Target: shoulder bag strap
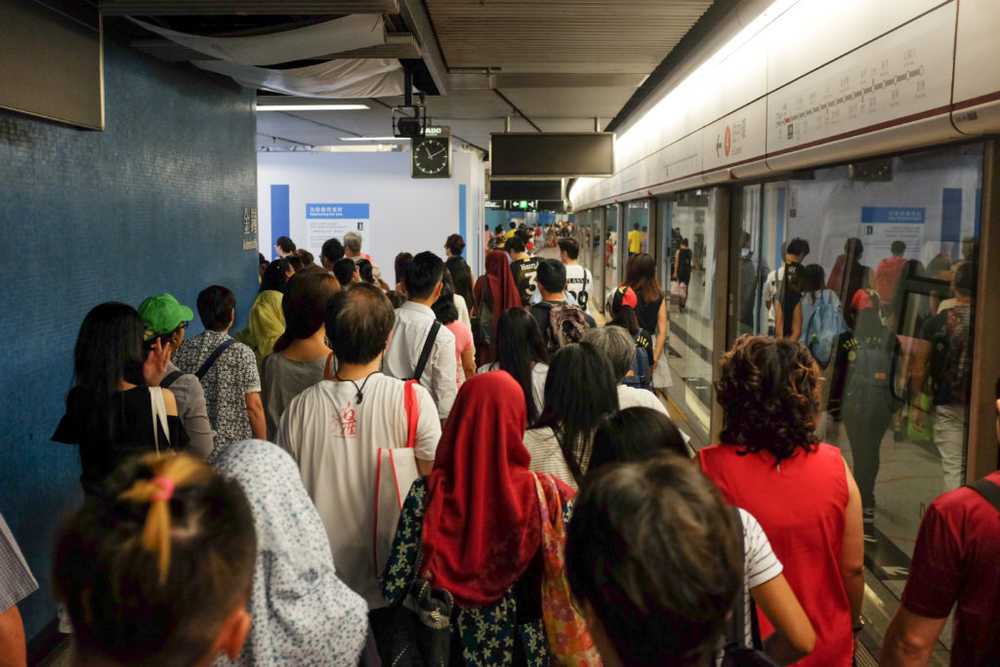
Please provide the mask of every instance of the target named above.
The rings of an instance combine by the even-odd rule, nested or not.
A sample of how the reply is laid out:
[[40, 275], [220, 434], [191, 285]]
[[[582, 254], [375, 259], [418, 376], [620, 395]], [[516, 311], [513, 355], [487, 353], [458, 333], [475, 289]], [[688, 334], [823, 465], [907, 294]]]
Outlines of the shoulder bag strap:
[[[745, 579], [746, 573], [744, 572], [741, 585], [732, 610], [726, 632], [726, 646], [745, 647], [746, 605], [747, 586]], [[738, 508], [733, 507], [732, 511], [735, 518], [738, 539], [739, 551], [745, 563], [745, 538], [742, 518]]]
[[159, 430], [162, 429], [167, 439], [166, 445], [170, 447], [170, 433], [162, 387], [157, 386], [148, 388], [150, 393], [152, 422], [154, 437], [154, 446], [157, 454], [160, 454], [159, 441]]
[[419, 382], [430, 358], [436, 338], [441, 327], [441, 323], [435, 320], [427, 336], [416, 367], [414, 371], [413, 379]]
[[1000, 511], [1000, 486], [986, 479], [980, 479], [967, 486], [978, 493], [998, 511]]
[[201, 381], [207, 373], [223, 353], [236, 342], [235, 339], [230, 338], [219, 345], [209, 356], [195, 374]]
[[184, 374], [182, 371], [178, 370], [172, 372], [163, 378], [159, 385], [162, 388], [168, 388], [178, 379]]
[[324, 380], [335, 380], [335, 372], [333, 368], [334, 354], [332, 351], [327, 358], [325, 363], [324, 370]]
[[404, 385], [404, 406], [407, 423], [407, 436], [406, 447], [412, 449], [415, 445], [419, 415], [419, 404], [417, 400], [415, 387], [417, 380], [407, 380]]

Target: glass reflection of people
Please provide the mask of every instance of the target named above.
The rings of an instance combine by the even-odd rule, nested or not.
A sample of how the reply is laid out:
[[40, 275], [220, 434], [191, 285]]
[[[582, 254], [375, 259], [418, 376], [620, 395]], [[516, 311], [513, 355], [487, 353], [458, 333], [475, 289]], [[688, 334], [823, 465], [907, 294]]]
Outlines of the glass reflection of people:
[[[955, 489], [964, 483], [964, 438], [971, 387], [973, 352], [971, 336], [974, 311], [973, 300], [976, 290], [977, 262], [963, 262], [955, 270], [951, 285], [955, 300], [954, 306], [929, 318], [921, 328], [920, 337], [924, 343], [919, 348], [912, 372], [913, 384], [911, 394], [916, 395], [929, 379], [934, 408], [933, 440], [941, 456], [945, 490]], [[916, 415], [921, 415], [921, 410], [913, 410]]]
[[898, 345], [895, 335], [883, 325], [880, 316], [880, 301], [876, 293], [869, 291], [866, 307], [858, 311], [853, 337], [846, 343], [848, 347], [846, 377], [842, 407], [842, 413], [852, 453], [854, 475], [860, 489], [863, 511], [866, 541], [876, 542], [874, 531], [876, 501], [875, 496], [875, 484], [879, 469], [881, 442], [891, 422], [895, 408], [893, 394], [893, 362]]
[[852, 237], [845, 242], [844, 253], [837, 258], [828, 280], [827, 287], [835, 292], [844, 306], [845, 320], [850, 328], [854, 328], [858, 305], [854, 301], [854, 297], [858, 290], [865, 289], [870, 286], [870, 271], [869, 267], [862, 265], [860, 261], [864, 252], [864, 246], [860, 238]]
[[742, 333], [752, 333], [754, 329], [754, 319], [756, 300], [758, 274], [753, 259], [752, 239], [750, 234], [744, 230], [741, 234], [739, 265], [739, 322]]
[[769, 311], [769, 322], [773, 316], [774, 325], [768, 334], [780, 338], [788, 338], [797, 341], [801, 336], [802, 328], [801, 309], [798, 308], [802, 293], [800, 284], [801, 278], [802, 262], [811, 250], [807, 240], [795, 237], [786, 246], [783, 266], [769, 274], [765, 290], [765, 304]]
[[685, 310], [692, 270], [692, 251], [690, 250], [687, 238], [682, 238], [674, 258], [672, 280], [683, 285], [683, 288], [680, 294], [679, 308], [682, 312]]
[[890, 248], [891, 255], [883, 260], [876, 266], [873, 276], [874, 289], [878, 292], [881, 303], [888, 305], [892, 302], [901, 280], [907, 261], [905, 257], [906, 245], [903, 241], [894, 240]]

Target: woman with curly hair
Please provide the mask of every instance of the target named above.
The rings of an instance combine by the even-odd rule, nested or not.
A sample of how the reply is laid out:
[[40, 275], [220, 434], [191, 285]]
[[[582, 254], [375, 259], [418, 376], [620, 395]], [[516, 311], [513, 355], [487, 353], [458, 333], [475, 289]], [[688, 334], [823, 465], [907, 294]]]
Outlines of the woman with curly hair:
[[[721, 443], [699, 451], [701, 466], [731, 504], [751, 512], [763, 527], [779, 560], [784, 564], [784, 574], [817, 632], [815, 651], [797, 665], [833, 667], [849, 667], [853, 657], [852, 628], [857, 628], [864, 590], [862, 506], [859, 490], [837, 447], [819, 442], [814, 432], [819, 411], [820, 372], [808, 349], [796, 341], [742, 335], [722, 360], [715, 393], [724, 413]], [[770, 634], [771, 624], [761, 616], [762, 636]]]

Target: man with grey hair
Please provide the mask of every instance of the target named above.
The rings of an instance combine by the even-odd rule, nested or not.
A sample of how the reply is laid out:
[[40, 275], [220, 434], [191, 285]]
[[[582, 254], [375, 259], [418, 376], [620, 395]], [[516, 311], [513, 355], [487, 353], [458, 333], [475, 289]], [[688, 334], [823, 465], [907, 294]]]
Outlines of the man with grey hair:
[[373, 258], [369, 254], [362, 252], [362, 246], [363, 238], [359, 233], [352, 231], [345, 233], [343, 239], [344, 257], [352, 259], [356, 264], [362, 260], [368, 260], [372, 265], [372, 273], [376, 281], [381, 281], [381, 276], [380, 269], [375, 263]]
[[656, 410], [669, 417], [667, 409], [654, 393], [650, 391], [624, 385], [624, 381], [631, 371], [636, 355], [636, 343], [624, 328], [614, 325], [591, 329], [584, 332], [583, 341], [591, 344], [599, 350], [609, 359], [617, 385], [620, 410], [632, 407], [646, 407]]

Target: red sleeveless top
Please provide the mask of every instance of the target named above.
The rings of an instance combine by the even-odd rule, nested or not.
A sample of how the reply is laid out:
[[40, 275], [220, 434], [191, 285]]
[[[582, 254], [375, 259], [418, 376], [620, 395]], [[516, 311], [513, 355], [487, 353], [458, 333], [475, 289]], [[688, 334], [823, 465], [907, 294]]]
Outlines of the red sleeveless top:
[[[801, 603], [817, 634], [815, 651], [796, 665], [830, 667], [850, 667], [853, 654], [853, 639], [850, 606], [839, 568], [848, 498], [848, 486], [843, 459], [838, 447], [821, 443], [814, 452], [800, 451], [776, 467], [773, 455], [767, 452], [740, 454], [742, 447], [729, 445], [714, 445], [701, 450], [699, 455], [702, 471], [714, 481], [728, 502], [748, 511], [756, 517], [767, 535], [774, 552], [784, 566], [784, 575]], [[760, 614], [762, 636], [768, 636], [773, 628], [764, 615]]]

